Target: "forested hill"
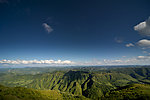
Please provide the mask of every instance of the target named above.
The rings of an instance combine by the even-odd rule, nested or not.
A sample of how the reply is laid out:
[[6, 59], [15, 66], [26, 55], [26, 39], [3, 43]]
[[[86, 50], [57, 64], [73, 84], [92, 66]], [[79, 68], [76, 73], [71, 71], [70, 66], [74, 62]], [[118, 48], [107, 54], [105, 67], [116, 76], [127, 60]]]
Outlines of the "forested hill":
[[85, 96], [76, 96], [71, 94], [65, 93], [60, 93], [59, 91], [53, 90], [37, 90], [28, 88], [20, 87], [7, 87], [0, 85], [0, 100], [88, 100], [90, 99], [83, 97]]
[[[38, 74], [32, 75], [34, 74], [23, 74], [25, 75], [20, 74], [10, 73], [1, 73], [0, 84], [13, 87], [15, 86], [19, 86], [23, 87], [36, 89], [39, 91], [46, 90], [50, 90], [59, 91], [60, 94], [70, 94], [76, 96], [84, 97], [97, 100], [98, 99], [108, 99], [112, 97], [117, 98], [118, 97], [113, 95], [122, 95], [120, 99], [124, 99], [127, 98], [127, 95], [132, 94], [134, 99], [141, 98], [149, 98], [148, 93], [146, 90], [149, 91], [150, 89], [148, 84], [150, 84], [150, 68], [148, 67], [144, 67], [124, 68], [120, 68], [106, 69], [102, 70], [102, 69], [90, 71], [88, 66], [88, 68], [86, 69], [74, 69], [59, 71], [49, 72]], [[137, 89], [138, 85], [139, 86], [141, 87]], [[142, 97], [137, 96], [137, 95], [141, 95]], [[139, 93], [135, 93], [136, 90]], [[124, 89], [121, 88], [123, 87]], [[141, 91], [144, 90], [146, 91]], [[126, 93], [127, 92], [128, 92], [130, 93]], [[131, 99], [133, 98], [128, 98]]]

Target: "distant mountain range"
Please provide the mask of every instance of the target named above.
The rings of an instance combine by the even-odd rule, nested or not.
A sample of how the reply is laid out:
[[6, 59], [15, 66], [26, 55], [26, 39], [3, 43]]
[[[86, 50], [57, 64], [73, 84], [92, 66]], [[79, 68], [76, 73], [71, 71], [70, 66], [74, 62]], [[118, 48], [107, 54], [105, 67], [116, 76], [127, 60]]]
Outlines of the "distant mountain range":
[[[54, 97], [48, 95], [52, 95], [52, 91], [55, 91], [59, 98], [66, 100], [70, 98], [75, 99], [88, 99], [97, 100], [102, 99], [106, 100], [115, 99], [137, 99], [141, 98], [147, 100], [150, 98], [150, 66], [145, 66], [147, 67], [132, 67], [124, 68], [124, 67], [104, 69], [100, 67], [94, 67], [72, 68], [53, 69], [54, 70], [49, 72], [44, 70], [42, 71], [44, 72], [39, 71], [39, 73], [37, 73], [40, 68], [35, 70], [30, 70], [32, 69], [28, 70], [34, 73], [29, 73], [27, 74], [18, 72], [19, 69], [8, 70], [0, 73], [0, 84], [11, 87], [7, 87], [1, 86], [0, 96], [3, 98], [7, 98], [7, 95], [15, 96], [13, 97], [15, 98], [23, 99], [23, 97], [27, 97], [22, 95], [18, 97], [17, 94], [9, 93], [4, 93], [2, 92], [12, 91], [12, 89], [16, 91], [36, 91], [34, 94], [36, 94], [40, 93], [42, 99], [49, 99]], [[22, 72], [26, 72], [27, 69], [20, 69]], [[28, 92], [25, 93], [23, 92], [24, 95], [29, 95]], [[20, 90], [16, 90], [19, 85]], [[8, 91], [3, 91], [6, 87]], [[31, 93], [32, 97], [36, 96]], [[47, 98], [44, 98], [45, 96], [47, 93]], [[35, 98], [30, 98], [31, 100]], [[26, 96], [29, 97], [31, 96]]]

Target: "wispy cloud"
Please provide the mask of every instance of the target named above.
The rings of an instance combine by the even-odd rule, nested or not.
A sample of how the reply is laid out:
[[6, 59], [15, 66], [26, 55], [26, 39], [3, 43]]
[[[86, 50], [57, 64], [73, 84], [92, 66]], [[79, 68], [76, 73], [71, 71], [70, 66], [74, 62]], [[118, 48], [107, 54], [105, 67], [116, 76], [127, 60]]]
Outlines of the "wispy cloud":
[[112, 60], [106, 60], [108, 59], [103, 60], [102, 64], [103, 63], [105, 65], [149, 65], [150, 64], [149, 60], [150, 62], [150, 56], [138, 56], [136, 57], [124, 59], [119, 58], [121, 59]]
[[111, 60], [112, 59], [107, 59], [94, 61], [80, 62], [75, 62], [76, 65], [80, 65], [87, 66], [91, 65], [92, 66], [97, 66], [102, 65], [100, 66], [105, 65], [149, 65], [150, 64], [149, 60], [150, 62], [150, 56], [136, 56], [138, 57], [128, 58], [123, 58]]
[[145, 59], [149, 60], [150, 58], [150, 56], [138, 56], [137, 59], [143, 60], [147, 60]]
[[114, 40], [118, 43], [123, 43], [124, 39], [123, 41], [123, 38], [119, 37], [115, 37]]
[[50, 33], [53, 31], [52, 27], [46, 23], [43, 23], [42, 25], [47, 32]]
[[126, 57], [122, 57], [117, 59], [108, 59], [98, 60], [99, 59], [95, 60], [97, 59], [90, 61], [80, 62], [76, 62], [72, 65], [88, 66], [96, 66], [111, 65], [149, 65], [150, 63], [150, 56], [139, 56], [130, 58]]
[[139, 32], [141, 35], [150, 36], [150, 16], [146, 21], [142, 22], [135, 26], [134, 25], [134, 30]]
[[126, 47], [134, 47], [134, 44], [130, 43], [126, 44]]

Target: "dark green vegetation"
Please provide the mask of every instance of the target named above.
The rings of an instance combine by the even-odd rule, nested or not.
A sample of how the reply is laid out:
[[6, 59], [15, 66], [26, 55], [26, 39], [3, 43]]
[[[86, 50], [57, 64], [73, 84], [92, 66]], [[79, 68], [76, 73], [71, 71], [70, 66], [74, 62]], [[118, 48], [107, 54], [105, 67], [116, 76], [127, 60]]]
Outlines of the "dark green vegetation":
[[[28, 68], [24, 69], [26, 70], [20, 69], [1, 69], [6, 71], [1, 71], [0, 76], [0, 84], [7, 86], [9, 86], [9, 89], [8, 87], [0, 86], [8, 89], [0, 92], [3, 98], [8, 96], [16, 96], [13, 98], [25, 99], [23, 98], [29, 97], [32, 95], [33, 98], [28, 98], [31, 99], [39, 98], [42, 99], [49, 99], [51, 98], [58, 97], [58, 99], [65, 99], [63, 100], [72, 99], [92, 99], [96, 100], [101, 99], [134, 99], [140, 99], [140, 98], [149, 100], [150, 94], [150, 82], [150, 70], [149, 66], [145, 66], [147, 67], [128, 67], [126, 68], [122, 67], [118, 68], [114, 67], [113, 68], [101, 67], [86, 67], [60, 68], [56, 68], [58, 69], [52, 68], [51, 72], [49, 67], [45, 69], [47, 70], [40, 68], [34, 68], [34, 70], [33, 71], [30, 67], [31, 72], [26, 73], [27, 69], [30, 69]], [[19, 95], [17, 91], [16, 94], [11, 93], [6, 93], [6, 91], [10, 91], [12, 90], [21, 91]], [[54, 96], [52, 97], [52, 92], [56, 92]], [[23, 74], [19, 71], [17, 70], [23, 70]], [[19, 89], [15, 86], [22, 86]], [[27, 93], [28, 90], [31, 95]]]
[[131, 84], [133, 85], [129, 85], [122, 87], [121, 87], [115, 90], [109, 92], [105, 94], [105, 97], [101, 99], [108, 100], [115, 100], [116, 98], [121, 100], [125, 99], [126, 100], [137, 100], [135, 99], [142, 100], [146, 100], [144, 99], [149, 100], [150, 100], [150, 85], [142, 84]]

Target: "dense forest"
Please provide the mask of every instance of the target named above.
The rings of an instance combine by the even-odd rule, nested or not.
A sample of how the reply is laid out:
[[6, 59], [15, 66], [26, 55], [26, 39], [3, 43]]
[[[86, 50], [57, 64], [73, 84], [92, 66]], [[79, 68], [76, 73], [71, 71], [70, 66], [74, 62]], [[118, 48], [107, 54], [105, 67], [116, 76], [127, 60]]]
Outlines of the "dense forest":
[[150, 67], [148, 66], [125, 66], [121, 67], [117, 66], [107, 67], [82, 67], [78, 66], [80, 67], [59, 67], [31, 68], [1, 68], [0, 71], [0, 99], [4, 100], [8, 100], [12, 98], [15, 100], [50, 100], [48, 99], [68, 100], [72, 99], [73, 100], [102, 100], [109, 100], [122, 99], [126, 100], [131, 99], [142, 99], [149, 100], [150, 98]]

